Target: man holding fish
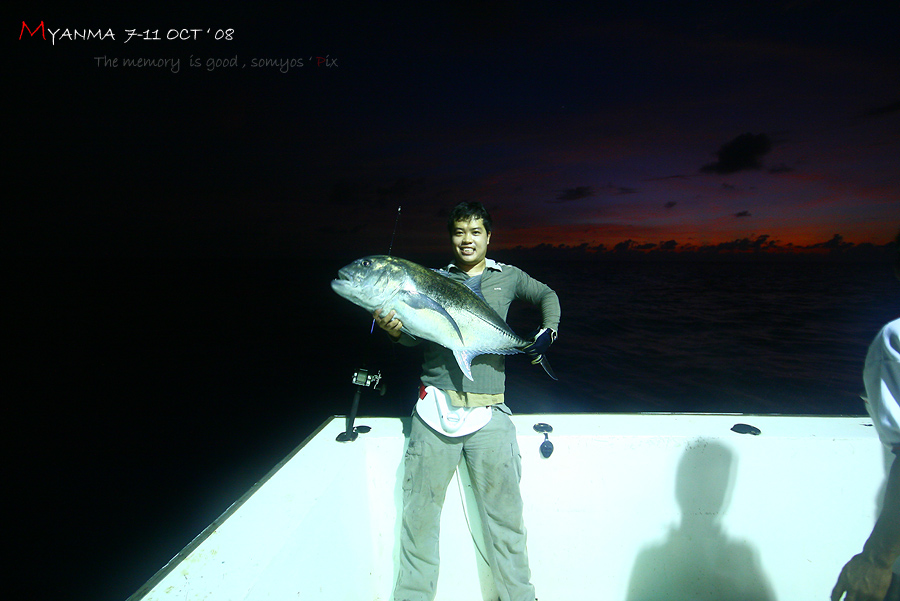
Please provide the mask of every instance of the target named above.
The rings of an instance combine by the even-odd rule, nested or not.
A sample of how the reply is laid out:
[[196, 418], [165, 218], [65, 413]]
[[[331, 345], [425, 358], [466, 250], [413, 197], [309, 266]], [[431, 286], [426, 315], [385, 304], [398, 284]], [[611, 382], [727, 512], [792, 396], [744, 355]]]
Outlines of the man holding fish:
[[[504, 401], [505, 378], [503, 354], [525, 352], [534, 363], [541, 363], [553, 377], [543, 355], [555, 338], [560, 316], [559, 299], [554, 291], [517, 268], [485, 258], [492, 227], [490, 215], [480, 203], [471, 202], [458, 205], [452, 210], [448, 224], [454, 259], [442, 277], [468, 284], [504, 321], [511, 301], [520, 299], [541, 308], [542, 325], [532, 341], [514, 341], [504, 346], [494, 341], [475, 342], [477, 323], [467, 328], [465, 319], [446, 309], [453, 325], [449, 338], [470, 342], [454, 350], [430, 341], [425, 344], [420, 393], [405, 460], [404, 501], [399, 575], [394, 592], [394, 601], [433, 601], [438, 575], [438, 538], [441, 510], [447, 487], [461, 457], [465, 456], [484, 522], [487, 557], [501, 601], [533, 601], [535, 597], [526, 550], [526, 534], [519, 485], [521, 466], [515, 427], [509, 418], [510, 412]], [[406, 328], [397, 309], [373, 311], [377, 323], [396, 341], [408, 346], [419, 342]], [[430, 300], [418, 304], [426, 310], [434, 308]], [[417, 319], [415, 312], [407, 311], [410, 323]], [[476, 334], [485, 339], [495, 334]]]

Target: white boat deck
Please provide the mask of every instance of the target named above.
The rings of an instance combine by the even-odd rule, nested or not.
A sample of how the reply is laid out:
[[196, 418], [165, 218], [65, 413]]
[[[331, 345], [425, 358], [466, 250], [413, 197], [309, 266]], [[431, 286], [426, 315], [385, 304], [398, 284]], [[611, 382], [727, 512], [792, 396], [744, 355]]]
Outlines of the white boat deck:
[[[602, 598], [617, 601], [726, 599], [800, 601], [826, 600], [843, 564], [861, 548], [876, 519], [890, 455], [880, 444], [869, 418], [667, 414], [546, 414], [513, 416], [523, 457], [523, 492], [532, 578], [540, 601], [565, 601]], [[261, 600], [388, 601], [396, 575], [405, 418], [358, 418], [355, 424], [373, 428], [348, 444], [334, 440], [345, 427], [345, 419], [333, 417], [132, 596], [130, 600], [227, 601]], [[482, 547], [478, 517], [465, 468], [450, 484], [442, 518], [441, 567], [437, 601], [496, 600], [492, 579], [475, 545]], [[544, 437], [531, 428], [537, 421], [552, 424], [553, 455], [545, 460], [537, 450]], [[730, 429], [739, 422], [757, 427], [761, 435], [740, 434]]]

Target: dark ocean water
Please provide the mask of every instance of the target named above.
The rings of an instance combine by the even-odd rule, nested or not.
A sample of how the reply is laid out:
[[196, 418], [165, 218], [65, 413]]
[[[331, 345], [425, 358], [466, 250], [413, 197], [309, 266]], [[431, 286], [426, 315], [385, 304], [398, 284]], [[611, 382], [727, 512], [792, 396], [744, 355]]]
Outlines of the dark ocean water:
[[[381, 332], [369, 335], [370, 320], [363, 311], [333, 294], [327, 282], [352, 257], [319, 258], [316, 269], [296, 260], [33, 260], [12, 266], [13, 309], [8, 316], [13, 370], [11, 437], [14, 531], [36, 592], [103, 601], [125, 599], [330, 415], [348, 413], [353, 395], [352, 372], [363, 365], [383, 371], [386, 395], [365, 391], [359, 415], [407, 416], [413, 404], [420, 353], [390, 344]], [[515, 262], [559, 292], [563, 315], [559, 339], [549, 352], [559, 383], [519, 357], [508, 358], [507, 404], [517, 413], [673, 411], [803, 414], [861, 414], [861, 368], [867, 346], [882, 324], [900, 315], [900, 284], [885, 264], [795, 263]], [[522, 334], [538, 326], [535, 311], [520, 307], [510, 313], [510, 324]]]
[[[565, 392], [564, 411], [673, 411], [805, 414], [850, 414], [864, 412], [860, 403], [862, 361], [869, 342], [883, 323], [900, 315], [900, 284], [883, 265], [868, 264], [688, 263], [684, 264], [649, 263], [568, 264], [561, 268], [551, 266], [546, 279], [554, 279], [565, 311], [560, 337], [551, 352]], [[541, 389], [541, 398], [534, 410], [551, 411], [560, 396], [534, 373], [525, 373], [522, 390]]]

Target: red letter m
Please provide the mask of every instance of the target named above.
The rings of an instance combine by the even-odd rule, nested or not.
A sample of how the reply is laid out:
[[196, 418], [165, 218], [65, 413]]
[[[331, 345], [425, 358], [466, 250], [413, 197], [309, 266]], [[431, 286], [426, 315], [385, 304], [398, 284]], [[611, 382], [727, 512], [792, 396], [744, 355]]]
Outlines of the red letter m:
[[36, 27], [34, 31], [29, 28], [23, 19], [19, 40], [21, 40], [24, 33], [27, 29], [32, 38], [38, 31], [40, 31], [44, 40], [46, 40], [44, 23], [45, 22], [41, 21], [40, 25]]

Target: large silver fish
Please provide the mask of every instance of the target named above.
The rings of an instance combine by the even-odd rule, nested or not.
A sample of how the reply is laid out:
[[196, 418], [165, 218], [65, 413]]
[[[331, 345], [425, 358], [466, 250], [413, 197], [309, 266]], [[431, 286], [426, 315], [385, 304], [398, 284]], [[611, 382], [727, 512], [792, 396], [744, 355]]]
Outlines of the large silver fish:
[[[471, 361], [480, 354], [514, 354], [522, 352], [532, 342], [515, 334], [502, 318], [485, 301], [480, 290], [481, 276], [470, 277], [464, 284], [451, 279], [442, 273], [397, 257], [378, 255], [361, 258], [339, 270], [338, 277], [330, 283], [335, 292], [371, 313], [376, 309], [381, 309], [381, 315], [387, 315], [392, 309], [403, 325], [402, 330], [411, 336], [432, 341], [452, 351], [462, 372], [471, 380]], [[556, 379], [544, 356], [541, 363], [548, 375]]]

